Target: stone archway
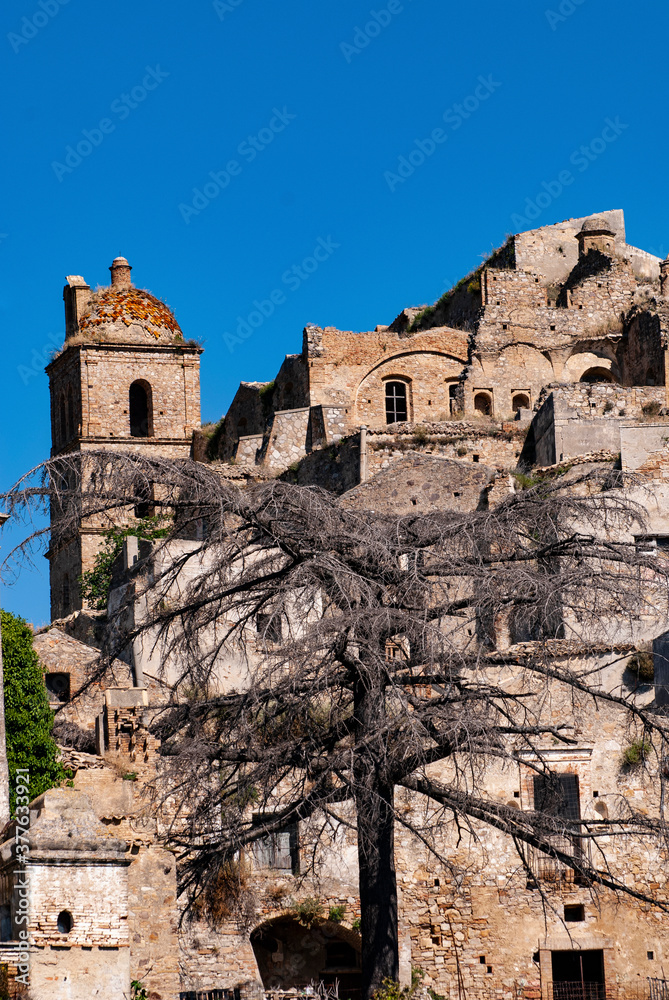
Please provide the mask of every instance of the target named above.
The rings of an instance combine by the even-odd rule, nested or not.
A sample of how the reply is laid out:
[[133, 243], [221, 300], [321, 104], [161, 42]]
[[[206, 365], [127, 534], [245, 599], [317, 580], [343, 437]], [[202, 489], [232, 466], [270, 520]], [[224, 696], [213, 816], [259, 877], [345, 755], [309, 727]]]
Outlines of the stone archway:
[[357, 932], [330, 921], [320, 921], [309, 927], [302, 926], [293, 914], [288, 913], [262, 923], [251, 934], [251, 943], [265, 991], [303, 989], [311, 984], [323, 983], [329, 986], [339, 983], [339, 995], [354, 1000], [361, 999], [360, 937]]
[[595, 366], [584, 371], [580, 377], [579, 381], [583, 383], [595, 383], [599, 382], [612, 383], [617, 383], [617, 380], [609, 368]]

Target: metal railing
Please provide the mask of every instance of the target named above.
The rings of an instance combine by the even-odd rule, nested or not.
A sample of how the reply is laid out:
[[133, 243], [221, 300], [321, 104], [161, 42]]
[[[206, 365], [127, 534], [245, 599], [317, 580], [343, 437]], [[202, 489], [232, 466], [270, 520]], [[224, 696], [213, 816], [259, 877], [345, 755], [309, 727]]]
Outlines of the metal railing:
[[[542, 882], [560, 884], [579, 883], [583, 879], [574, 868], [568, 866], [558, 859], [535, 849], [530, 854], [530, 865], [535, 877]], [[553, 846], [564, 854], [571, 855], [581, 860], [587, 865], [591, 865], [591, 844], [589, 840], [581, 841], [567, 837], [555, 836], [550, 838]]]
[[603, 982], [590, 982], [579, 980], [578, 981], [558, 982], [551, 983], [550, 1000], [607, 1000], [605, 985]]
[[180, 992], [179, 996], [180, 1000], [241, 1000], [241, 996], [239, 988], [214, 989], [197, 991], [190, 991]]
[[652, 978], [648, 976], [649, 996], [649, 1000], [669, 1000], [669, 980]]

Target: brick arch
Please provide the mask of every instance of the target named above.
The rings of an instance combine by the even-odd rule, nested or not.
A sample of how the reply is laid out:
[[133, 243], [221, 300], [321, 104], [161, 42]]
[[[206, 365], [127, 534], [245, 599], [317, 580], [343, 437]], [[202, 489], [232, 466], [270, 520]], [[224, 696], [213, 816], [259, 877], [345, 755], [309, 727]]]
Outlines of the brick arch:
[[[266, 917], [250, 932], [250, 939], [259, 973], [264, 989], [293, 989], [306, 986], [310, 982], [319, 980], [327, 982], [334, 977], [342, 981], [345, 996], [359, 996], [361, 938], [358, 932], [328, 920], [317, 921], [308, 929], [297, 921], [294, 911], [285, 910], [272, 917]], [[334, 970], [328, 967], [328, 953], [333, 945], [347, 948], [351, 959], [347, 964], [348, 971]], [[290, 955], [294, 959], [290, 964], [286, 960]]]
[[395, 353], [374, 364], [361, 379], [355, 392], [354, 403], [355, 423], [376, 427], [386, 426], [384, 383], [394, 379], [406, 382], [410, 387], [410, 419], [419, 422], [447, 419], [450, 412], [449, 384], [460, 377], [466, 360], [444, 351], [434, 350], [414, 350]]

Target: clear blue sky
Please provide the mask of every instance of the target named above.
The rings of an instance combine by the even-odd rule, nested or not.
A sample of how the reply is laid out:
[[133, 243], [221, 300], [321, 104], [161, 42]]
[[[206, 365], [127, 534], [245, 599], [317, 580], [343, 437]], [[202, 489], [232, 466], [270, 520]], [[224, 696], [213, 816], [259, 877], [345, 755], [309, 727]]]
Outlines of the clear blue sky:
[[[113, 256], [128, 256], [136, 283], [162, 297], [174, 308], [185, 335], [202, 339], [202, 420], [219, 419], [241, 379], [272, 379], [285, 354], [300, 351], [302, 328], [308, 321], [362, 331], [390, 321], [405, 305], [431, 302], [512, 231], [612, 208], [625, 208], [628, 241], [665, 256], [669, 250], [666, 103], [669, 4], [653, 1], [637, 6], [615, 0], [458, 4], [435, 0], [396, 0], [372, 5], [366, 0], [217, 0], [86, 3], [81, 0], [6, 0], [2, 10], [0, 85], [4, 108], [3, 202], [0, 217], [1, 300], [3, 328], [1, 482], [4, 488], [50, 453], [48, 395], [43, 363], [63, 334], [62, 288], [65, 274], [83, 274], [91, 285], [107, 283]], [[3, 581], [3, 605], [39, 624], [48, 618], [47, 562], [38, 556], [35, 570]], [[237, 326], [277, 288], [286, 298], [251, 336], [235, 344]], [[313, 274], [300, 268], [320, 239], [331, 248]], [[536, 219], [524, 226], [517, 219], [542, 192]], [[7, 527], [2, 540], [4, 553], [26, 526]], [[559, 175], [566, 170], [572, 179], [559, 193]]]

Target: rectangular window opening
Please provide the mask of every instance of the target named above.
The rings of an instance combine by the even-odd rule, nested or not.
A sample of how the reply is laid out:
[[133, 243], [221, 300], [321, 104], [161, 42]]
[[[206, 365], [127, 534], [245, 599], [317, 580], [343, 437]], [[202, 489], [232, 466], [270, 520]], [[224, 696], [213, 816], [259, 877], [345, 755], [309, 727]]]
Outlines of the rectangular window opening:
[[[299, 874], [299, 838], [298, 823], [288, 825], [280, 831], [274, 831], [254, 842], [253, 853], [256, 864], [261, 868], [280, 870], [290, 872], [295, 875]], [[270, 816], [253, 816], [253, 825], [260, 825], [272, 818]]]
[[565, 922], [580, 922], [585, 920], [585, 914], [584, 905], [579, 904], [564, 905], [564, 918]]

